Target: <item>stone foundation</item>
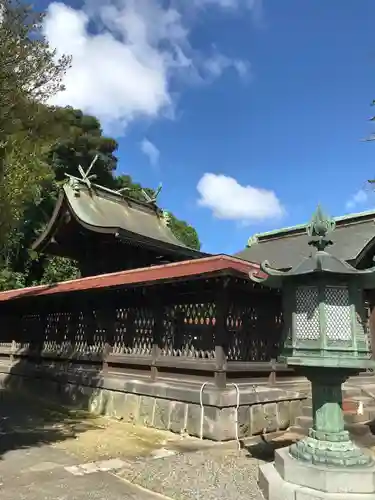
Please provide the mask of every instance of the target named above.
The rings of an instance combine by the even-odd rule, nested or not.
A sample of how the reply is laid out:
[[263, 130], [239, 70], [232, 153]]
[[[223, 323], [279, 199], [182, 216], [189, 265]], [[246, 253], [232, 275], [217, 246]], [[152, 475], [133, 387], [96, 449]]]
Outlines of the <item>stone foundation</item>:
[[275, 462], [261, 465], [259, 469], [259, 486], [266, 500], [373, 500], [375, 496], [375, 465], [360, 467], [343, 467], [317, 466], [294, 459], [289, 452], [289, 448], [284, 448], [275, 451]]
[[[203, 396], [203, 408], [197, 403], [137, 394], [120, 392], [103, 389], [93, 394], [91, 400], [91, 411], [109, 415], [142, 425], [217, 441], [224, 441], [236, 438], [236, 430], [237, 410], [234, 402], [236, 395], [229, 391], [225, 394], [228, 400], [228, 406], [214, 406], [219, 403], [214, 401], [209, 404]], [[247, 404], [240, 405], [238, 409], [238, 434], [239, 438], [286, 429], [301, 412], [301, 399], [285, 400], [296, 395], [287, 395], [282, 391], [262, 387], [261, 391], [256, 393]], [[213, 399], [218, 399], [217, 393]], [[142, 393], [142, 386], [138, 389]]]
[[24, 366], [0, 367], [0, 379], [2, 386], [11, 390], [26, 390], [59, 403], [91, 411], [96, 414], [108, 415], [136, 424], [217, 441], [225, 441], [235, 439], [238, 425], [238, 438], [244, 438], [263, 433], [269, 433], [288, 428], [302, 412], [302, 402], [305, 398], [305, 391], [266, 387], [262, 385], [256, 386], [252, 383], [239, 385], [239, 405], [237, 411], [237, 389], [230, 385], [225, 389], [219, 389], [211, 383], [207, 383], [202, 389], [202, 384], [194, 381], [164, 380], [152, 382], [148, 379], [134, 378], [122, 375], [86, 372], [87, 370], [59, 373], [54, 369], [38, 368], [28, 364]]

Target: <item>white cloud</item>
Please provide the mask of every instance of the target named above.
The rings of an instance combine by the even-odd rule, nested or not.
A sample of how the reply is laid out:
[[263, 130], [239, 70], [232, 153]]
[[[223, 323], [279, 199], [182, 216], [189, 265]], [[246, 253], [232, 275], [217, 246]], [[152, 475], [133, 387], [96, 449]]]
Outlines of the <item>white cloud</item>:
[[219, 77], [228, 69], [233, 68], [237, 72], [239, 76], [243, 77], [247, 76], [249, 69], [249, 64], [242, 60], [231, 59], [220, 53], [215, 53], [213, 56], [209, 57], [202, 61], [202, 70], [206, 73], [205, 77], [214, 79]]
[[206, 207], [212, 210], [214, 216], [220, 219], [241, 221], [243, 223], [257, 222], [268, 219], [279, 218], [284, 215], [285, 210], [277, 196], [273, 191], [255, 187], [249, 185], [243, 186], [232, 177], [210, 173], [205, 173], [199, 181], [197, 187], [200, 197], [198, 201], [199, 205]]
[[260, 9], [262, 6], [262, 0], [194, 0], [194, 3], [199, 6], [210, 5], [215, 5], [224, 8], [239, 9], [237, 8], [243, 7], [247, 8], [251, 10]]
[[231, 12], [235, 13], [239, 11], [239, 9], [247, 9], [251, 14], [253, 20], [255, 24], [259, 26], [263, 24], [263, 0], [192, 0], [192, 3], [197, 7], [203, 8], [211, 6], [212, 7], [218, 7], [222, 9], [227, 12]]
[[150, 141], [146, 138], [144, 138], [140, 144], [141, 151], [147, 156], [152, 166], [156, 166], [157, 165], [159, 161], [160, 153], [159, 149]]
[[350, 198], [346, 204], [346, 208], [350, 210], [352, 210], [359, 206], [363, 205], [362, 206], [367, 204], [370, 200], [369, 201], [370, 196], [369, 195], [370, 193], [363, 189], [360, 189]]
[[178, 0], [169, 9], [161, 8], [162, 0], [86, 0], [82, 9], [78, 10], [59, 2], [54, 2], [49, 5], [44, 25], [44, 31], [50, 46], [57, 49], [57, 55], [69, 54], [73, 57], [72, 67], [67, 71], [64, 81], [66, 90], [53, 97], [51, 104], [70, 105], [97, 116], [106, 128], [115, 126], [117, 130], [136, 119], [144, 117], [153, 119], [163, 116], [173, 116], [173, 96], [176, 92], [176, 82], [197, 81], [187, 77], [198, 74], [204, 79], [211, 81], [231, 67], [242, 77], [247, 73], [247, 63], [239, 59], [233, 60], [217, 52], [214, 56], [208, 57], [192, 48], [190, 42], [191, 16], [186, 15]]
[[195, 4], [199, 6], [210, 5], [215, 5], [219, 6], [223, 8], [238, 8], [240, 3], [240, 0], [195, 0]]

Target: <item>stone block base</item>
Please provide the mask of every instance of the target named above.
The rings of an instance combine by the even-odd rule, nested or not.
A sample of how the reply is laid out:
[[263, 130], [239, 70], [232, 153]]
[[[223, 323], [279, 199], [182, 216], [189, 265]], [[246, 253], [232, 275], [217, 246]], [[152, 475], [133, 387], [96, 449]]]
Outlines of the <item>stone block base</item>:
[[116, 376], [106, 373], [87, 374], [86, 370], [59, 373], [54, 369], [36, 369], [29, 365], [22, 368], [0, 366], [0, 385], [11, 390], [25, 390], [58, 403], [86, 410], [98, 414], [111, 416], [126, 422], [217, 441], [227, 441], [236, 439], [237, 431], [239, 439], [263, 433], [274, 432], [288, 428], [300, 413], [305, 392], [260, 386], [254, 389], [254, 383], [241, 385], [238, 410], [236, 388], [229, 386], [225, 389], [219, 389], [212, 383], [206, 384], [201, 395], [202, 384], [194, 382], [158, 380], [152, 382], [148, 379], [136, 379], [127, 375]]
[[258, 483], [265, 500], [375, 500], [375, 466], [348, 468], [331, 468], [306, 464], [291, 457], [289, 453], [289, 448], [284, 448], [275, 452], [275, 462], [260, 466]]

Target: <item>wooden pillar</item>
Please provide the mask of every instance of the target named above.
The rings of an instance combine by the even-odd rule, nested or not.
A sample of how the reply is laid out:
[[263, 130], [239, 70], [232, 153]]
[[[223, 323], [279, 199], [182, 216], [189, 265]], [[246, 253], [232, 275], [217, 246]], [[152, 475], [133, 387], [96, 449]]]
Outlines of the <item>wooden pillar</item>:
[[276, 385], [276, 364], [277, 360], [273, 358], [272, 360], [271, 358], [271, 371], [268, 378], [268, 382], [270, 386], [272, 386]]
[[227, 352], [228, 338], [227, 319], [229, 304], [228, 290], [229, 278], [225, 278], [219, 285], [215, 301], [216, 309], [216, 320], [214, 329], [215, 333], [215, 383], [218, 388], [225, 388], [226, 384]]
[[133, 355], [134, 353], [134, 347], [137, 334], [136, 316], [134, 307], [130, 307], [125, 309], [126, 315], [125, 322], [123, 319], [123, 326], [125, 326], [125, 333], [123, 334], [122, 345], [121, 347], [124, 349], [128, 348]]
[[368, 303], [364, 305], [367, 309], [368, 319], [368, 333], [369, 337], [368, 341], [369, 341], [372, 352], [372, 359], [375, 359], [375, 301], [375, 290], [368, 290], [364, 296], [364, 300]]
[[95, 334], [97, 326], [96, 311], [96, 305], [92, 299], [90, 292], [86, 292], [87, 296], [84, 302], [84, 309], [83, 309], [85, 321], [85, 333], [83, 341], [84, 351], [85, 355], [92, 352], [92, 348], [95, 344]]
[[14, 355], [16, 351], [17, 340], [19, 337], [19, 333], [22, 327], [21, 316], [16, 314], [12, 308], [10, 315], [6, 320], [6, 328], [9, 328], [11, 336], [8, 338], [12, 342], [11, 347], [10, 362], [12, 365], [15, 360], [15, 356]]
[[116, 309], [107, 304], [104, 308], [98, 311], [99, 315], [100, 324], [100, 328], [103, 328], [105, 332], [105, 336], [103, 349], [102, 356], [102, 370], [107, 373], [108, 369], [108, 365], [109, 357], [112, 352], [114, 344], [116, 332]]
[[172, 339], [172, 350], [183, 351], [186, 346], [187, 341], [186, 340], [186, 333], [185, 320], [187, 320], [186, 316], [186, 312], [182, 309], [175, 310], [172, 325], [173, 332]]
[[159, 357], [163, 333], [165, 309], [162, 298], [158, 297], [160, 298], [155, 298], [153, 311], [154, 311], [153, 339], [152, 348], [151, 374], [151, 380], [154, 381], [157, 379], [158, 374], [157, 361]]
[[[39, 309], [39, 319], [38, 326], [37, 339], [34, 344], [34, 350], [36, 358], [36, 363], [41, 365], [42, 361], [42, 352], [43, 352], [47, 326], [48, 308], [48, 302], [44, 309]], [[33, 334], [36, 335], [36, 332]]]
[[64, 340], [66, 324], [65, 312], [66, 312], [65, 306], [66, 302], [66, 297], [63, 295], [55, 297], [55, 303], [57, 304], [56, 317], [56, 321], [55, 325], [56, 329], [55, 334], [55, 340], [56, 344], [55, 349], [55, 353], [61, 352], [61, 348]]

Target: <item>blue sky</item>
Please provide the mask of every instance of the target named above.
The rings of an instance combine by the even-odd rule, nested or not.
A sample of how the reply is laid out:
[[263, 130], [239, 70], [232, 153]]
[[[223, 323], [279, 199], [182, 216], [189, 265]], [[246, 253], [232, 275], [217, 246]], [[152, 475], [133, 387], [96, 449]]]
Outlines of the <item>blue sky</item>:
[[375, 2], [371, 0], [262, 0], [174, 0], [167, 2], [152, 0], [89, 0], [84, 3], [40, 3], [48, 12], [45, 28], [49, 42], [61, 52], [73, 53], [73, 66], [66, 79], [67, 91], [54, 98], [56, 104], [71, 104], [98, 116], [109, 134], [116, 134], [119, 141], [119, 173], [128, 173], [137, 181], [152, 188], [163, 182], [159, 204], [197, 228], [205, 251], [231, 253], [243, 249], [249, 236], [254, 233], [305, 222], [319, 202], [333, 216], [373, 207], [374, 197], [364, 187], [368, 178], [375, 177], [375, 144], [360, 141], [375, 130], [368, 121], [372, 111], [370, 104], [375, 97]]

